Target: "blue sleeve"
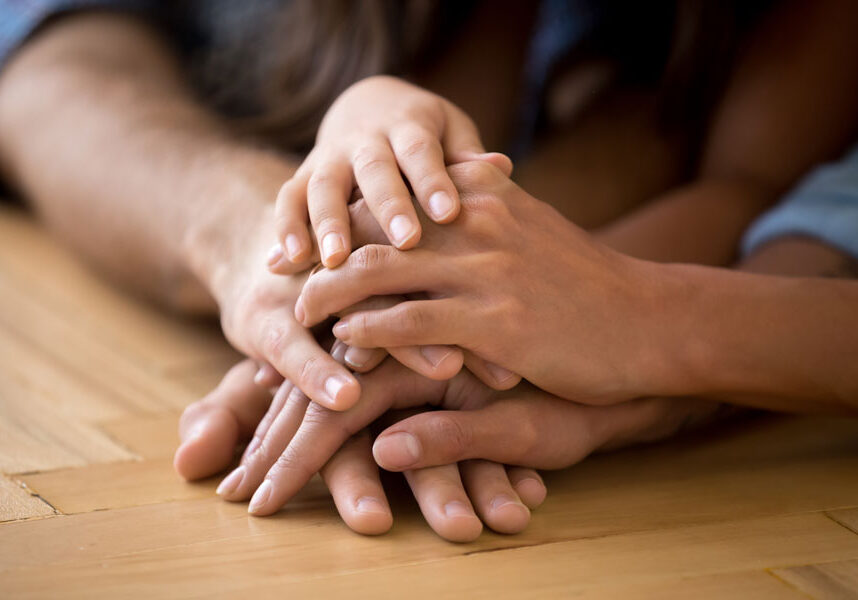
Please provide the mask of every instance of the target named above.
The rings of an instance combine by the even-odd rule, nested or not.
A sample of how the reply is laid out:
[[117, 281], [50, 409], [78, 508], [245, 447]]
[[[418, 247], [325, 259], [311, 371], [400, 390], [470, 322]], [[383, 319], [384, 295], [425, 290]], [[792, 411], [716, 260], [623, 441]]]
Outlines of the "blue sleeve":
[[801, 235], [818, 239], [858, 259], [858, 147], [856, 147], [840, 161], [821, 167], [812, 172], [774, 208], [760, 217], [745, 234], [742, 244], [743, 255], [747, 255], [766, 243], [782, 236]]
[[60, 13], [93, 8], [100, 8], [132, 11], [146, 14], [154, 11], [158, 3], [154, 0], [0, 0], [0, 69], [4, 65], [13, 52], [47, 19]]

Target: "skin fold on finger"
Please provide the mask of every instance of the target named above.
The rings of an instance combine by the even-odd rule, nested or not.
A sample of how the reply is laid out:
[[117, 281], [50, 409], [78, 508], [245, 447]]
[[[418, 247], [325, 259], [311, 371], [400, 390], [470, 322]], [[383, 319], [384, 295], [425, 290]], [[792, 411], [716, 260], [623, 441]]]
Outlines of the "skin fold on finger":
[[332, 331], [337, 338], [349, 344], [365, 347], [384, 347], [388, 348], [401, 346], [456, 345], [462, 340], [480, 340], [481, 333], [474, 325], [473, 319], [468, 319], [469, 309], [472, 305], [467, 298], [443, 298], [432, 300], [410, 300], [384, 310], [357, 312], [342, 319], [335, 324]]
[[[366, 364], [359, 368], [355, 363], [354, 356], [350, 357], [348, 351], [340, 348], [351, 348], [337, 339], [331, 354], [340, 362], [344, 362], [356, 371], [367, 372], [379, 364], [388, 352], [402, 364], [431, 379], [442, 380], [450, 379], [460, 371], [463, 364], [462, 351], [454, 346], [431, 345], [427, 346], [406, 346], [390, 348], [386, 351], [378, 350], [361, 349], [367, 357], [373, 351], [372, 360], [365, 360]], [[407, 300], [405, 296], [373, 296], [339, 312], [337, 316], [343, 317], [357, 311], [376, 310], [388, 308]]]
[[501, 391], [511, 389], [518, 385], [521, 381], [521, 377], [510, 371], [496, 364], [483, 359], [471, 352], [467, 351], [464, 354], [464, 364], [475, 376], [492, 389]]
[[250, 497], [257, 489], [267, 473], [288, 445], [300, 425], [310, 402], [299, 389], [287, 382], [278, 392], [278, 400], [274, 402], [268, 416], [260, 424], [260, 430], [254, 438], [258, 443], [252, 443], [246, 451], [239, 466], [222, 481], [217, 490], [218, 495], [228, 501], [243, 501]]
[[542, 478], [535, 470], [523, 467], [507, 466], [506, 469], [509, 480], [523, 502], [528, 508], [532, 510], [540, 506], [544, 501], [547, 495], [547, 488]]
[[361, 432], [348, 440], [320, 470], [320, 475], [331, 492], [338, 511], [344, 521], [352, 530], [365, 535], [377, 535], [387, 532], [393, 524], [393, 516], [380, 480], [378, 467], [372, 459], [370, 438], [366, 432]]
[[[593, 421], [593, 407], [582, 406], [551, 396], [529, 386], [507, 392], [477, 410], [445, 410], [419, 414], [402, 421], [380, 434], [374, 443], [373, 451], [377, 464], [388, 470], [397, 471], [425, 466], [447, 464], [473, 458], [480, 458], [501, 463], [539, 468], [562, 468], [578, 462], [602, 444], [606, 434], [604, 430], [596, 431]], [[616, 427], [608, 423], [606, 427]]]
[[261, 331], [254, 337], [262, 341], [260, 355], [314, 401], [334, 410], [346, 410], [355, 404], [360, 396], [360, 385], [353, 375], [321, 348], [310, 332], [294, 322], [285, 306], [282, 311], [274, 311], [256, 325]]
[[254, 361], [247, 359], [234, 366], [224, 377], [220, 384], [202, 400], [191, 405], [182, 413], [179, 429], [181, 443], [174, 456], [174, 467], [178, 474], [189, 481], [209, 476], [227, 467], [234, 458], [236, 445], [249, 436], [271, 402], [271, 395], [269, 391], [256, 385], [253, 380], [257, 367]]
[[421, 227], [411, 199], [411, 195], [406, 186], [392, 150], [387, 139], [380, 138], [369, 142], [357, 150], [353, 158], [354, 176], [370, 211], [385, 232], [390, 243], [402, 250], [413, 248], [420, 241]]
[[250, 513], [259, 516], [273, 514], [299, 491], [353, 433], [364, 429], [391, 407], [419, 406], [439, 401], [444, 392], [445, 384], [424, 378], [406, 369], [393, 360], [387, 360], [374, 371], [361, 377], [365, 392], [362, 401], [346, 412], [331, 411], [315, 403], [309, 404], [297, 432], [266, 474], [265, 481], [255, 493], [248, 508]]
[[400, 168], [410, 183], [416, 197], [424, 211], [436, 223], [449, 223], [458, 216], [461, 206], [458, 193], [446, 170], [442, 148], [437, 135], [414, 123], [408, 123], [397, 128], [390, 134], [390, 142]]
[[[389, 246], [379, 245], [367, 245], [358, 249], [350, 255], [339, 269], [318, 271], [308, 278], [296, 303], [295, 319], [306, 327], [310, 327], [333, 315], [374, 296], [399, 295], [420, 292], [444, 294], [448, 291], [452, 276], [449, 270], [438, 263], [433, 253], [418, 247], [404, 254]], [[395, 309], [399, 304], [387, 309]]]
[[447, 540], [455, 542], [468, 542], [477, 539], [482, 531], [482, 523], [477, 516], [464, 488], [457, 464], [448, 465], [419, 469], [405, 472], [406, 479], [428, 524], [438, 535]]
[[506, 469], [500, 464], [482, 460], [470, 460], [459, 463], [463, 484], [479, 516], [485, 524], [498, 533], [513, 534], [523, 531], [530, 522], [530, 510], [523, 502], [509, 480]]
[[307, 184], [307, 202], [310, 219], [324, 267], [333, 268], [341, 264], [351, 250], [351, 239], [349, 213], [347, 205], [352, 192], [352, 179], [348, 162], [343, 161], [330, 161], [316, 166]]
[[427, 345], [425, 346], [404, 346], [388, 348], [388, 353], [405, 366], [428, 378], [436, 380], [449, 380], [459, 373], [464, 363], [463, 351], [455, 346], [439, 345]]

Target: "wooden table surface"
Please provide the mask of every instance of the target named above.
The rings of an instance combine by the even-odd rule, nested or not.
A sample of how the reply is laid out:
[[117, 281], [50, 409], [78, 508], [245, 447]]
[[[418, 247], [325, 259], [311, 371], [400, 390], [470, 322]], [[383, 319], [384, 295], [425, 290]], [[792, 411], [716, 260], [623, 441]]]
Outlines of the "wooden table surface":
[[316, 481], [275, 518], [249, 518], [245, 505], [224, 503], [213, 494], [217, 480], [184, 484], [170, 468], [180, 409], [209, 390], [237, 357], [213, 326], [174, 319], [123, 295], [83, 268], [21, 211], [4, 206], [0, 210], [0, 588], [0, 598], [243, 597], [575, 598], [858, 598], [858, 422], [850, 420], [757, 416], [671, 442], [594, 457], [566, 471], [547, 474], [548, 498], [523, 534], [511, 537], [486, 532], [473, 544], [451, 544], [440, 539], [427, 527], [406, 491], [393, 482], [395, 526], [385, 537], [362, 537], [343, 526], [324, 488]]

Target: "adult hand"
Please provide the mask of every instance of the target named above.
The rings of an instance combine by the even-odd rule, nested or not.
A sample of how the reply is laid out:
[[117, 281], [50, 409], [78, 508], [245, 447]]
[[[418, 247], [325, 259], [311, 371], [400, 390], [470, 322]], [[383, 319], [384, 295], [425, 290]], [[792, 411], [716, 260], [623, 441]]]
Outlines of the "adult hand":
[[472, 410], [441, 410], [414, 415], [389, 427], [376, 438], [372, 451], [378, 465], [389, 471], [399, 471], [476, 458], [543, 469], [556, 469], [570, 466], [595, 451], [618, 448], [635, 443], [650, 442], [669, 437], [682, 429], [703, 424], [718, 414], [721, 405], [710, 401], [690, 399], [643, 398], [608, 406], [587, 406], [561, 400], [526, 383]]
[[[288, 384], [282, 387], [273, 403], [271, 392], [254, 384], [255, 362], [246, 359], [231, 369], [216, 389], [203, 399], [185, 409], [180, 422], [181, 444], [174, 458], [174, 467], [185, 479], [198, 479], [219, 472], [231, 463], [237, 446], [247, 440], [255, 429], [255, 435], [245, 450], [241, 465], [255, 464], [276, 458], [277, 449], [289, 441], [282, 433], [290, 428], [284, 410], [284, 399], [292, 393], [304, 407], [310, 403], [295, 387]], [[405, 475], [423, 513], [434, 530], [450, 541], [467, 541], [479, 535], [482, 527], [474, 513], [475, 509], [486, 524], [499, 532], [514, 533], [522, 530], [529, 522], [529, 510], [541, 504], [546, 494], [541, 478], [532, 470], [513, 467], [508, 468], [486, 461], [474, 461], [409, 471]], [[392, 515], [372, 457], [370, 435], [364, 430], [348, 439], [320, 469], [320, 474], [331, 492], [339, 513], [350, 528], [363, 534], [379, 534], [388, 530], [392, 523]], [[240, 485], [235, 475], [231, 475], [219, 486], [218, 493], [231, 499], [237, 497], [228, 488]]]
[[657, 265], [626, 257], [598, 243], [548, 205], [533, 198], [493, 166], [481, 161], [451, 166], [448, 171], [459, 189], [463, 208], [459, 219], [441, 228], [426, 220], [421, 246], [404, 253], [388, 246], [369, 244], [357, 250], [337, 269], [320, 271], [309, 278], [295, 307], [296, 319], [308, 327], [371, 295], [424, 293], [429, 299], [408, 301], [383, 310], [353, 312], [334, 327], [334, 335], [348, 344], [367, 347], [452, 343], [525, 378], [541, 388], [564, 398], [591, 404], [606, 404], [643, 396], [673, 395], [673, 383], [664, 373], [670, 365], [659, 344], [671, 331]]
[[[308, 274], [281, 276], [270, 273], [261, 259], [264, 255], [264, 240], [273, 235], [272, 217], [269, 212], [265, 217], [259, 234], [237, 249], [232, 260], [222, 266], [213, 284], [220, 309], [223, 330], [232, 345], [245, 354], [263, 364], [268, 364], [278, 373], [291, 381], [313, 400], [333, 410], [345, 410], [357, 402], [361, 389], [355, 377], [318, 343], [313, 333], [295, 320], [293, 307]], [[395, 352], [398, 358], [420, 373], [433, 378], [448, 378], [457, 373], [463, 362], [462, 354], [457, 348], [430, 346], [421, 348], [398, 348]], [[356, 348], [350, 352], [350, 362], [356, 370], [364, 370], [372, 357]], [[393, 302], [381, 299], [372, 301], [365, 306], [390, 306]]]
[[[429, 380], [388, 359], [374, 371], [361, 377], [364, 393], [363, 400], [347, 412], [333, 412], [307, 400], [293, 388], [281, 392], [281, 403], [272, 407], [278, 427], [263, 428], [259, 442], [251, 445], [228, 499], [243, 500], [253, 495], [249, 511], [258, 515], [272, 514], [299, 491], [313, 475], [345, 441], [391, 409], [404, 409], [430, 404], [454, 411], [457, 418], [435, 417], [428, 412], [423, 420], [413, 416], [403, 422], [407, 426], [428, 424], [417, 432], [438, 440], [438, 444], [452, 443], [453, 450], [477, 459], [483, 453], [499, 456], [505, 452], [518, 466], [556, 468], [571, 465], [596, 449], [609, 445], [654, 438], [671, 432], [687, 417], [702, 408], [690, 401], [640, 401], [608, 407], [590, 407], [574, 404], [527, 385], [505, 392], [492, 391], [465, 370], [448, 383]], [[418, 437], [403, 437], [394, 425], [385, 441], [376, 444], [377, 457], [398, 470], [411, 470], [405, 463], [427, 460]], [[461, 425], [460, 418], [474, 427], [475, 435]], [[401, 452], [408, 459], [396, 458], [394, 452]], [[426, 444], [435, 453], [438, 445]], [[475, 439], [481, 446], [471, 447]], [[505, 437], [513, 429], [517, 434]]]

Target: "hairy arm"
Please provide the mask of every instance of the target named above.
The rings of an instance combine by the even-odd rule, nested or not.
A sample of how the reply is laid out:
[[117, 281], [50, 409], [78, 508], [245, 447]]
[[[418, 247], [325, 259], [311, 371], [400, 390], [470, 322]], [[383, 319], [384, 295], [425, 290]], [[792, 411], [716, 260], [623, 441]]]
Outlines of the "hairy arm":
[[750, 222], [811, 166], [835, 156], [853, 138], [858, 118], [858, 38], [853, 33], [858, 18], [858, 4], [844, 0], [796, 0], [784, 2], [762, 21], [742, 53], [705, 139], [699, 172], [691, 183], [666, 194], [633, 213], [603, 228], [597, 234], [600, 240], [625, 253], [650, 260], [725, 265], [732, 263], [739, 238]]
[[49, 24], [18, 51], [0, 74], [0, 166], [4, 175], [35, 208], [48, 226], [97, 267], [128, 287], [180, 310], [214, 312], [212, 293], [219, 271], [249, 239], [273, 201], [280, 185], [292, 175], [293, 165], [276, 156], [230, 139], [221, 122], [194, 99], [168, 46], [142, 21], [119, 15], [92, 12], [66, 17]]

